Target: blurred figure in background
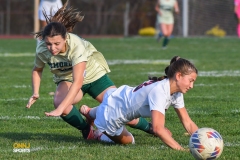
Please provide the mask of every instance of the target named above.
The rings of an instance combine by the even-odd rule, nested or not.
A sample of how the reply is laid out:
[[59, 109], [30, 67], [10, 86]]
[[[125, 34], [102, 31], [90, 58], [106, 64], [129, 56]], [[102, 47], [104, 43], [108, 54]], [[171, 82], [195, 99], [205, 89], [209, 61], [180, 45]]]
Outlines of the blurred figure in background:
[[40, 28], [42, 29], [47, 25], [46, 20], [43, 14], [43, 11], [45, 11], [48, 16], [53, 15], [58, 11], [58, 9], [62, 7], [63, 5], [61, 0], [40, 0], [40, 2], [38, 10], [38, 17], [40, 21]]
[[155, 10], [156, 10], [158, 14], [157, 17], [158, 24], [160, 24], [160, 29], [161, 31], [159, 35], [158, 36], [158, 40], [162, 37], [160, 36], [164, 36], [163, 44], [162, 45], [163, 49], [166, 49], [166, 47], [169, 41], [169, 39], [172, 33], [174, 25], [174, 19], [173, 12], [179, 13], [179, 9], [178, 5], [177, 0], [157, 0], [156, 7], [155, 5]]
[[234, 4], [235, 8], [234, 6], [234, 12], [237, 17], [238, 23], [237, 28], [237, 32], [239, 39], [240, 37], [240, 0], [234, 0]]

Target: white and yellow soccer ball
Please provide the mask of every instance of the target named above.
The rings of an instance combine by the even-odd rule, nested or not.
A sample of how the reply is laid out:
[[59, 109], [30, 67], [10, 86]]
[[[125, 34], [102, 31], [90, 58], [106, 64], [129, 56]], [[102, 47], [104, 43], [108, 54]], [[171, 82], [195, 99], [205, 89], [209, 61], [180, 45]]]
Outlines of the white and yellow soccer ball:
[[191, 135], [189, 142], [189, 147], [190, 151], [194, 158], [198, 160], [215, 159], [219, 158], [223, 150], [224, 145], [223, 140], [220, 134], [215, 130], [211, 128], [201, 128]]

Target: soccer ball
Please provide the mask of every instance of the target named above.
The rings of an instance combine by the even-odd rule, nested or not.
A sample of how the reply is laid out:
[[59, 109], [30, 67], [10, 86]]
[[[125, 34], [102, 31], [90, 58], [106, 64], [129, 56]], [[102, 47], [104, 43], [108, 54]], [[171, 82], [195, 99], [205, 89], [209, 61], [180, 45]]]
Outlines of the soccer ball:
[[221, 154], [222, 153], [224, 144], [223, 145], [223, 140], [220, 134], [215, 130], [211, 128], [201, 128], [191, 135], [189, 142], [189, 147], [190, 151], [194, 158], [198, 160], [213, 159], [217, 159]]

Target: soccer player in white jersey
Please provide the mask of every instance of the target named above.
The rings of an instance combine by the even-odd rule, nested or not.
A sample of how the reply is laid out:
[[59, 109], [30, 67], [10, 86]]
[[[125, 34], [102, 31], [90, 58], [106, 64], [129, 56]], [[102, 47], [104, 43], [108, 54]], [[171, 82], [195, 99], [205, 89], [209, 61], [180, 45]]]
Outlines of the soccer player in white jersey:
[[38, 9], [38, 16], [40, 23], [41, 28], [44, 28], [47, 24], [46, 19], [43, 13], [45, 11], [47, 16], [52, 15], [54, 15], [57, 11], [57, 10], [63, 6], [62, 1], [60, 0], [40, 0], [40, 3]]
[[156, 7], [155, 5], [155, 9], [157, 12], [157, 23], [158, 23], [160, 27], [161, 33], [159, 34], [157, 39], [159, 40], [162, 34], [164, 37], [164, 39], [162, 45], [163, 49], [167, 49], [166, 48], [169, 42], [169, 39], [173, 31], [174, 25], [174, 14], [172, 13], [176, 12], [177, 14], [179, 13], [179, 9], [177, 0], [157, 0]]
[[[82, 21], [83, 17], [81, 14], [71, 7], [67, 8], [68, 0], [62, 8], [61, 8], [52, 16], [47, 15], [45, 11], [44, 14], [47, 22], [47, 26], [42, 31], [35, 33], [36, 38], [40, 37], [43, 39], [37, 44], [35, 62], [32, 72], [32, 91], [33, 93], [26, 106], [28, 109], [39, 97], [39, 93], [40, 83], [42, 76], [43, 69], [47, 63], [50, 68], [50, 70], [53, 74], [53, 80], [57, 85], [54, 97], [54, 104], [55, 110], [44, 113], [48, 116], [60, 116], [66, 122], [81, 131], [85, 139], [91, 139], [93, 132], [89, 124], [85, 122], [78, 110], [73, 105], [79, 102], [86, 93], [87, 93], [99, 102], [102, 102], [104, 93], [111, 88], [116, 88], [114, 84], [107, 75], [110, 71], [106, 61], [102, 54], [89, 42], [71, 33], [76, 23]], [[129, 123], [133, 127], [149, 133], [151, 129], [148, 122], [143, 118], [139, 118]]]
[[166, 76], [158, 78], [152, 78], [136, 87], [132, 87], [125, 85], [118, 88], [110, 89], [105, 93], [103, 101], [97, 108], [96, 113], [93, 113], [91, 108], [85, 105], [80, 108], [80, 112], [89, 119], [95, 119], [94, 123], [100, 132], [95, 132], [95, 138], [102, 141], [113, 142], [121, 144], [130, 144], [135, 142], [133, 135], [129, 132], [127, 130], [124, 125], [133, 119], [140, 117], [151, 117], [152, 121], [152, 126], [154, 134], [160, 138], [164, 143], [173, 149], [180, 150], [184, 150], [184, 148], [176, 141], [173, 138], [165, 128], [165, 111], [171, 106], [173, 106], [183, 125], [186, 130], [190, 135], [196, 131], [198, 127], [190, 118], [184, 104], [183, 94], [192, 89], [198, 72], [195, 66], [188, 60], [175, 56], [171, 61], [169, 66], [165, 70]]

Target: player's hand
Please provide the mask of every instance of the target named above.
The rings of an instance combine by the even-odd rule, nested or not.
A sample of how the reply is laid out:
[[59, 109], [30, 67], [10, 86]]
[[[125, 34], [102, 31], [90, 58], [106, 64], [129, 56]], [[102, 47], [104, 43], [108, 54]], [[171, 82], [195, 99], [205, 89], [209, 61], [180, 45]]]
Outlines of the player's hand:
[[33, 94], [30, 98], [27, 105], [26, 104], [26, 108], [30, 108], [33, 103], [39, 98], [39, 94]]
[[62, 115], [63, 111], [62, 111], [57, 108], [57, 109], [54, 110], [50, 112], [45, 112], [45, 115], [48, 116], [58, 116]]
[[188, 148], [182, 148], [179, 150], [186, 152], [190, 152], [190, 149]]

